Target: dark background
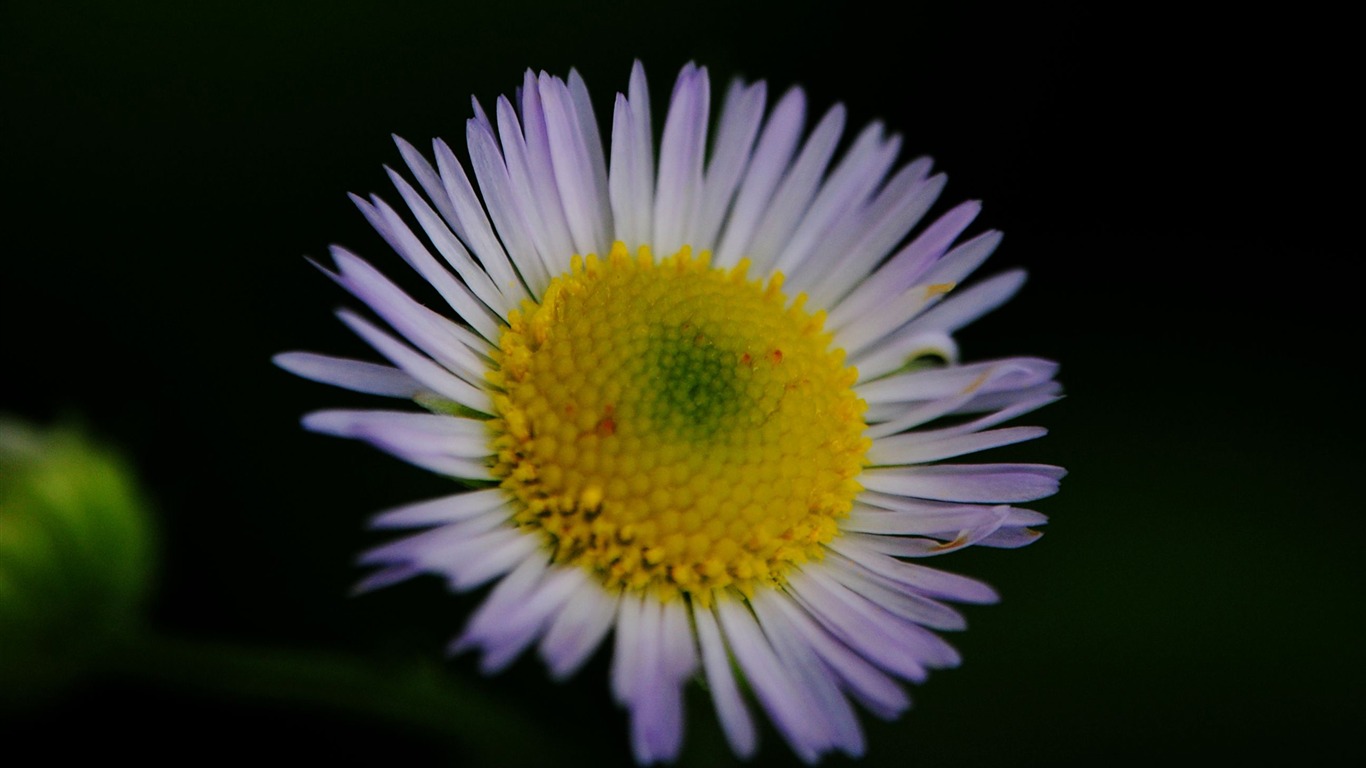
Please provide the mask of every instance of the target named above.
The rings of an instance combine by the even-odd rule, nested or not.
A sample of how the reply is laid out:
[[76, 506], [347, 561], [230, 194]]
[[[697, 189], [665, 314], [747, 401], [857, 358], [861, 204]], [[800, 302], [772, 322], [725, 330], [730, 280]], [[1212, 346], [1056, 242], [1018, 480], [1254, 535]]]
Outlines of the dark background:
[[[929, 153], [951, 177], [938, 211], [969, 197], [987, 205], [973, 231], [1000, 227], [1008, 235], [987, 271], [1024, 264], [1032, 276], [1019, 298], [962, 334], [965, 358], [1031, 353], [1060, 360], [1069, 398], [1030, 418], [1053, 432], [1019, 454], [1070, 468], [1061, 495], [1036, 505], [1054, 519], [1041, 542], [1027, 550], [963, 552], [937, 565], [989, 579], [1005, 597], [1001, 606], [968, 609], [972, 630], [953, 638], [966, 662], [915, 690], [916, 708], [894, 724], [867, 719], [871, 765], [1085, 765], [1201, 759], [1224, 764], [1350, 764], [1361, 758], [1366, 706], [1362, 661], [1363, 535], [1358, 358], [1362, 331], [1348, 264], [1360, 259], [1358, 126], [1347, 119], [1361, 80], [1348, 74], [1347, 23], [1292, 3], [1276, 14], [1199, 15], [1149, 6], [998, 10], [952, 3], [903, 5], [906, 18], [809, 2], [645, 4], [628, 2], [46, 3], [10, 0], [0, 6], [0, 410], [45, 423], [72, 414], [130, 454], [156, 504], [164, 554], [152, 619], [165, 634], [407, 666], [433, 665], [477, 599], [447, 597], [434, 578], [352, 600], [353, 554], [382, 538], [363, 529], [372, 511], [448, 491], [447, 483], [358, 445], [303, 433], [296, 419], [311, 408], [375, 402], [295, 379], [269, 365], [271, 354], [292, 348], [371, 356], [329, 313], [349, 301], [301, 258], [344, 243], [396, 276], [403, 268], [344, 197], [347, 191], [393, 195], [380, 164], [402, 164], [388, 134], [462, 144], [471, 93], [487, 103], [518, 85], [525, 67], [584, 73], [604, 126], [636, 56], [647, 65], [658, 119], [677, 68], [690, 59], [710, 67], [714, 95], [734, 76], [805, 86], [816, 110], [844, 100], [852, 129], [879, 118], [906, 136], [904, 159]], [[308, 707], [263, 697], [229, 698], [116, 676], [85, 682], [57, 700], [6, 716], [6, 744], [42, 743], [45, 754], [177, 756], [185, 748], [234, 757], [475, 761], [459, 737], [340, 707]], [[498, 678], [481, 679], [470, 656], [446, 662], [441, 675], [521, 714], [566, 764], [628, 764], [625, 718], [609, 701], [602, 655], [569, 685], [553, 685], [529, 658]], [[685, 761], [702, 766], [727, 754], [704, 698], [695, 691]], [[786, 765], [794, 759], [769, 729], [756, 765]]]

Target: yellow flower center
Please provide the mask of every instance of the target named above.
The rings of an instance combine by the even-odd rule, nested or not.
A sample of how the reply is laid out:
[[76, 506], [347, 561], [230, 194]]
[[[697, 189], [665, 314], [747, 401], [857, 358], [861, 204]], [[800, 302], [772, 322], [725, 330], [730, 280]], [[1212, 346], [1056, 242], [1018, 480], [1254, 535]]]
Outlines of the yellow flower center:
[[789, 566], [822, 556], [823, 545], [838, 534], [837, 519], [850, 511], [870, 441], [863, 436], [865, 403], [851, 389], [857, 375], [823, 329], [824, 313], [806, 313], [803, 294], [790, 304], [781, 290], [781, 273], [764, 282], [747, 280], [747, 262], [731, 270], [711, 269], [707, 253], [695, 258], [688, 247], [656, 264], [643, 246], [634, 258], [617, 242], [607, 259], [574, 257], [570, 271], [551, 281], [538, 305], [529, 301], [510, 313], [489, 378], [497, 390], [492, 428], [496, 478], [515, 499], [515, 522], [544, 536], [554, 561], [586, 568], [608, 587], [652, 591], [664, 599], [683, 594], [707, 604], [715, 592], [732, 586], [750, 595], [756, 586], [782, 584]]

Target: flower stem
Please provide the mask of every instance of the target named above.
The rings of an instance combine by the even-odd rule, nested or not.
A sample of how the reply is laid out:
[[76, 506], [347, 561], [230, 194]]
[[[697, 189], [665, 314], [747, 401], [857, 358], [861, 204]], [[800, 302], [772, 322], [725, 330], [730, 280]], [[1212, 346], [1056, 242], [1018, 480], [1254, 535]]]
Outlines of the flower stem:
[[397, 725], [420, 728], [447, 739], [491, 764], [544, 764], [560, 751], [551, 736], [525, 719], [516, 709], [464, 684], [435, 666], [387, 667], [340, 654], [242, 646], [212, 641], [187, 640], [148, 633], [126, 643], [108, 659], [115, 673], [175, 689], [249, 701], [303, 706], [382, 720]]

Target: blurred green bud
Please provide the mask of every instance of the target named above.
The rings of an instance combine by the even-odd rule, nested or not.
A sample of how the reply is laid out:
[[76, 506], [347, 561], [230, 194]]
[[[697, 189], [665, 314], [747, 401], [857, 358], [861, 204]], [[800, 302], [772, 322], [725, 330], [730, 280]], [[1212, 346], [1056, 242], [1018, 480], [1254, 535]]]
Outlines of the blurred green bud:
[[100, 653], [139, 628], [142, 604], [150, 589], [152, 534], [147, 512], [127, 464], [114, 451], [94, 443], [74, 426], [40, 430], [0, 415], [0, 700], [18, 698], [20, 704], [72, 680], [97, 660]]

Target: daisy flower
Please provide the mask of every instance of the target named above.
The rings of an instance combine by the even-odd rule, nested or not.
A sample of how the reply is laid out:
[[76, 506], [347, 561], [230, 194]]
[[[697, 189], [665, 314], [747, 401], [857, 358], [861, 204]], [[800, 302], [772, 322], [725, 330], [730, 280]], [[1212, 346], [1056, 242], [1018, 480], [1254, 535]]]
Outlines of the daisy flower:
[[861, 755], [865, 745], [853, 703], [888, 719], [909, 707], [904, 686], [960, 659], [936, 631], [962, 629], [964, 617], [947, 603], [990, 603], [998, 598], [988, 585], [917, 562], [968, 546], [1017, 547], [1033, 540], [1045, 516], [1013, 505], [1054, 494], [1063, 470], [1039, 464], [956, 462], [963, 455], [1041, 436], [1043, 428], [997, 425], [1058, 398], [1054, 363], [1023, 357], [960, 365], [952, 333], [1010, 298], [1024, 278], [1015, 270], [957, 289], [1000, 243], [995, 231], [957, 242], [981, 206], [963, 202], [910, 236], [945, 185], [926, 157], [897, 168], [901, 139], [874, 122], [835, 160], [847, 113], [837, 104], [804, 135], [808, 105], [801, 89], [789, 89], [769, 110], [764, 82], [729, 86], [709, 138], [712, 103], [707, 69], [688, 64], [677, 77], [656, 152], [646, 75], [638, 62], [616, 102], [606, 148], [583, 79], [528, 72], [518, 93], [467, 121], [468, 167], [439, 139], [430, 158], [398, 139], [411, 178], [389, 171], [406, 213], [375, 197], [354, 201], [386, 241], [449, 305], [436, 310], [420, 304], [360, 257], [334, 246], [329, 274], [389, 327], [343, 309], [339, 318], [388, 361], [388, 365], [300, 352], [279, 355], [278, 365], [310, 380], [419, 403], [419, 410], [326, 410], [304, 417], [310, 430], [361, 440], [473, 488], [379, 514], [376, 528], [425, 529], [364, 553], [367, 590], [431, 572], [459, 591], [495, 584], [451, 650], [478, 649], [485, 673], [499, 671], [534, 644], [555, 679], [571, 675], [612, 635], [611, 691], [630, 714], [631, 747], [640, 764], [675, 759], [683, 739], [683, 687], [701, 675], [734, 753], [747, 757], [757, 748], [751, 697], [799, 756], [810, 763], [831, 749]]

